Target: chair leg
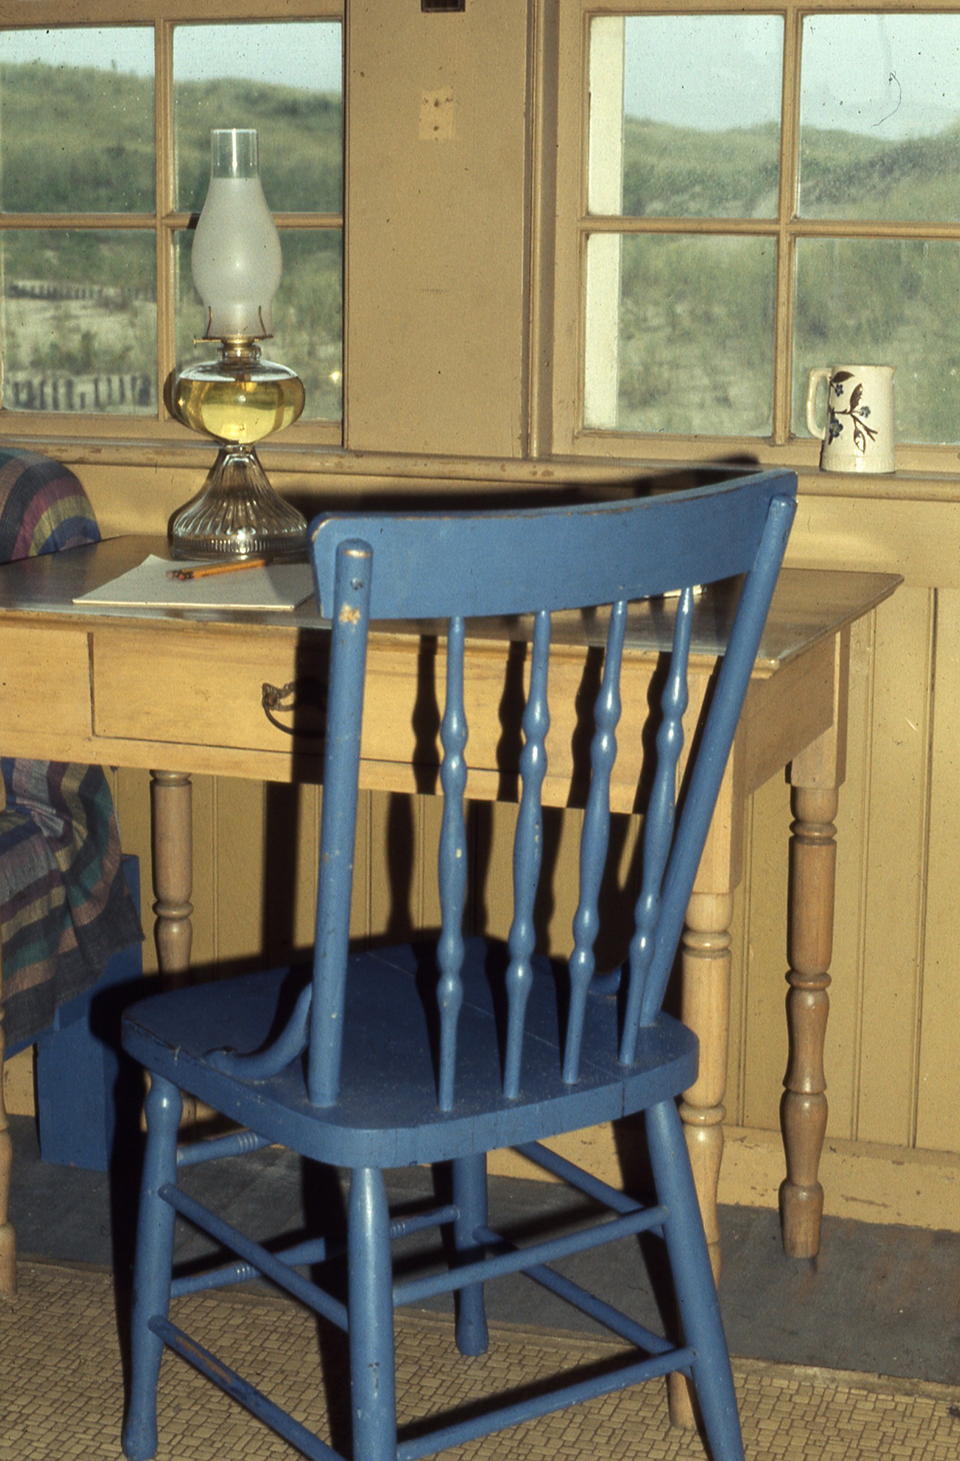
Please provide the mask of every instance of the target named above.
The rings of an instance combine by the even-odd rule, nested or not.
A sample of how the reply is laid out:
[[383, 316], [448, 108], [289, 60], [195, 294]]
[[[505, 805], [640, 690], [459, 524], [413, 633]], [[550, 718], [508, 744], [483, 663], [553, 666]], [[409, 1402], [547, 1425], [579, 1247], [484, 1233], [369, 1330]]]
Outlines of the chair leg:
[[154, 1076], [145, 1103], [148, 1131], [141, 1188], [135, 1267], [132, 1324], [132, 1373], [130, 1398], [122, 1436], [123, 1451], [129, 1461], [149, 1461], [157, 1450], [157, 1389], [164, 1342], [148, 1327], [153, 1316], [168, 1317], [175, 1221], [175, 1210], [157, 1195], [161, 1185], [176, 1182], [176, 1143], [182, 1103], [178, 1089], [168, 1081]]
[[[468, 1259], [481, 1256], [474, 1237], [478, 1228], [487, 1226], [487, 1184], [486, 1153], [453, 1160], [453, 1199], [460, 1213], [454, 1224], [454, 1242], [458, 1255]], [[475, 1356], [487, 1353], [488, 1336], [483, 1283], [469, 1285], [458, 1292], [457, 1304], [456, 1340], [459, 1351], [464, 1355]]]
[[348, 1266], [349, 1328], [354, 1461], [395, 1461], [397, 1444], [392, 1267], [389, 1235], [389, 1215], [382, 1171], [363, 1167], [352, 1172], [348, 1208]]
[[646, 1111], [646, 1121], [651, 1160], [658, 1197], [669, 1213], [664, 1232], [685, 1342], [697, 1352], [691, 1370], [705, 1430], [713, 1461], [743, 1461], [742, 1439], [732, 1375], [720, 1310], [682, 1126], [675, 1104], [670, 1100]]

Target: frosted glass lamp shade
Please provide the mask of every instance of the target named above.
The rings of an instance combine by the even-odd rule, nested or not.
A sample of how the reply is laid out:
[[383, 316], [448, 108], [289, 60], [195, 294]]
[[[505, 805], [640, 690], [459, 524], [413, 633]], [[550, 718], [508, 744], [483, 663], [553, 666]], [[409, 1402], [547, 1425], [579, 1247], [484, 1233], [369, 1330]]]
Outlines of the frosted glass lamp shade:
[[191, 253], [194, 284], [207, 310], [206, 338], [264, 338], [272, 333], [272, 302], [281, 278], [282, 258], [279, 237], [264, 196], [259, 176], [257, 131], [250, 129], [214, 129], [211, 134], [211, 175], [208, 193], [196, 229]]

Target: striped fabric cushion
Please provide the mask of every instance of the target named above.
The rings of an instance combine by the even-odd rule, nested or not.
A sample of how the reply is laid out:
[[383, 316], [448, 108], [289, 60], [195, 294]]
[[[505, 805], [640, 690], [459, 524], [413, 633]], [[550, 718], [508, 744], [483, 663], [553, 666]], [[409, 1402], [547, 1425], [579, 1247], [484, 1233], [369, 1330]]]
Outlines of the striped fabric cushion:
[[[101, 767], [3, 758], [0, 765], [7, 805], [0, 815], [0, 919], [5, 1036], [10, 1049], [30, 1042], [52, 1022], [56, 1008], [97, 982], [112, 954], [142, 937], [137, 914], [120, 869], [120, 840], [110, 790]], [[90, 502], [73, 472], [41, 454], [0, 449], [0, 562], [98, 541], [100, 537]]]
[[75, 475], [59, 462], [37, 453], [8, 449], [0, 451], [0, 563], [99, 541], [100, 535], [89, 499]]

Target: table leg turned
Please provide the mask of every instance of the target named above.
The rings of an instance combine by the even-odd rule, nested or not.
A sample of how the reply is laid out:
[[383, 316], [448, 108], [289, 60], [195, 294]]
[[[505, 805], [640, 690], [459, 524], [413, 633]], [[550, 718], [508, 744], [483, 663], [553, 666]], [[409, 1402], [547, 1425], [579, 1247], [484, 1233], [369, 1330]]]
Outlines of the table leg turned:
[[787, 1012], [789, 1040], [789, 1060], [782, 1103], [782, 1123], [787, 1175], [779, 1191], [783, 1249], [790, 1258], [811, 1258], [819, 1252], [824, 1194], [817, 1177], [827, 1121], [824, 1049], [828, 1012], [835, 894], [837, 789], [795, 786], [791, 794], [794, 817], [790, 847], [790, 916]]
[[[685, 1092], [680, 1108], [715, 1281], [720, 1282], [721, 1258], [717, 1197], [724, 1142], [723, 1122], [729, 1025], [732, 893], [694, 893], [689, 903], [682, 941], [682, 1019], [700, 1038], [700, 1064], [697, 1082]], [[695, 1423], [691, 1395], [685, 1377], [674, 1373], [667, 1381], [672, 1424], [690, 1429]]]
[[[183, 985], [188, 979], [191, 958], [193, 906], [191, 902], [193, 861], [192, 826], [192, 782], [189, 774], [154, 770], [151, 774], [151, 816], [155, 928], [154, 934], [161, 977], [167, 988]], [[190, 1126], [197, 1118], [197, 1103], [194, 1097], [184, 1093], [182, 1100], [182, 1124]]]
[[160, 972], [169, 984], [182, 983], [190, 967], [192, 936], [192, 784], [189, 774], [153, 770], [151, 774], [151, 811], [155, 927], [154, 931]]
[[[12, 1296], [16, 1289], [16, 1246], [14, 1229], [9, 1220], [9, 1203], [11, 1186], [13, 1154], [3, 1091], [4, 1041], [2, 1000], [0, 1000], [0, 1295]], [[2, 973], [0, 973], [0, 995], [2, 995]]]

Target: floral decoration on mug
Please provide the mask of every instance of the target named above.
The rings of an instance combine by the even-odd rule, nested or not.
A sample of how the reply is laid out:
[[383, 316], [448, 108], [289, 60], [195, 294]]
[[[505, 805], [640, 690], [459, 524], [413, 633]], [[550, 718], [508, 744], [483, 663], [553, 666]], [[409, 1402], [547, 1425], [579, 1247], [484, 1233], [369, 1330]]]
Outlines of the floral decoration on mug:
[[[885, 473], [895, 470], [893, 392], [893, 366], [850, 366], [819, 367], [810, 371], [806, 407], [807, 427], [821, 441], [820, 468], [830, 471]], [[826, 421], [822, 426], [817, 418], [817, 392], [821, 380], [826, 388]]]
[[[871, 415], [869, 404], [862, 403], [863, 383], [859, 382], [851, 389], [848, 406], [843, 410], [831, 403], [829, 410], [828, 439], [833, 442], [842, 432], [845, 426], [840, 417], [847, 417], [851, 419], [854, 444], [860, 452], [866, 449], [868, 436], [871, 442], [876, 440], [877, 432], [867, 424], [867, 418]], [[848, 371], [836, 371], [832, 377], [830, 383], [831, 392], [842, 400], [844, 393], [844, 383], [853, 378], [853, 373]]]

